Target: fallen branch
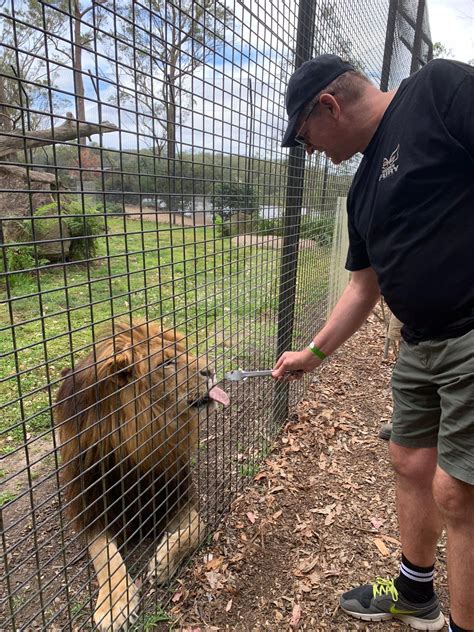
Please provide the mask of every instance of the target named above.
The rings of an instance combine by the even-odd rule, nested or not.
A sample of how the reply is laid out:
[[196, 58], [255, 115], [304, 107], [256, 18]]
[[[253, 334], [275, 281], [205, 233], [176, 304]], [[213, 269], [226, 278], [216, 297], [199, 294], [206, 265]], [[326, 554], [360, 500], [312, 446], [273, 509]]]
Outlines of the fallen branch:
[[27, 132], [29, 134], [17, 134], [5, 135], [0, 140], [0, 157], [4, 157], [16, 151], [33, 148], [84, 137], [88, 137], [94, 134], [103, 133], [109, 133], [118, 130], [118, 127], [112, 123], [106, 121], [102, 124], [86, 123], [79, 123], [72, 118], [72, 115], [68, 114], [67, 120], [61, 125], [51, 129]]

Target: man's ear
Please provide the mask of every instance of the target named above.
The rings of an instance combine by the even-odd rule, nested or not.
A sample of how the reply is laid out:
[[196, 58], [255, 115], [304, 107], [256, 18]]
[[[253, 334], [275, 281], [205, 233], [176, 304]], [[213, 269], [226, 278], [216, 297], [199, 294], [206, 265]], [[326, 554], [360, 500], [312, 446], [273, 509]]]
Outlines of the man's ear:
[[324, 93], [320, 95], [319, 101], [322, 109], [329, 113], [331, 117], [337, 120], [340, 118], [341, 112], [341, 108], [337, 98], [333, 95], [329, 93]]

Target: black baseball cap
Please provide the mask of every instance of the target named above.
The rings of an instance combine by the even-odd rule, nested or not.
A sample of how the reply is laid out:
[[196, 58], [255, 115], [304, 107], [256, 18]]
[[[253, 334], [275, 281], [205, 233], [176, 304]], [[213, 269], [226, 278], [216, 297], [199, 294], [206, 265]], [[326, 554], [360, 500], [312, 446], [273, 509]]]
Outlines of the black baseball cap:
[[302, 64], [291, 76], [288, 84], [285, 102], [289, 120], [286, 132], [282, 142], [282, 147], [290, 147], [299, 145], [295, 140], [296, 132], [296, 125], [302, 110], [315, 95], [327, 86], [340, 75], [348, 71], [355, 71], [354, 66], [335, 55], [329, 54], [323, 54]]

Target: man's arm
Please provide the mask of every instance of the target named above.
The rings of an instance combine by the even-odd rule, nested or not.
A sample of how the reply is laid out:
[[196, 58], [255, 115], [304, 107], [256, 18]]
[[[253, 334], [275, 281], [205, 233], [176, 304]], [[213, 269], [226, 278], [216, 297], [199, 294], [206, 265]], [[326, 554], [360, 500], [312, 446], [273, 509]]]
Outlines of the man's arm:
[[[372, 268], [366, 268], [362, 270], [352, 272], [351, 280], [338, 302], [322, 330], [314, 338], [315, 345], [326, 355], [330, 355], [359, 329], [368, 317], [380, 296], [380, 291], [376, 275]], [[307, 372], [314, 370], [323, 361], [307, 348], [298, 352], [286, 352], [281, 355], [273, 370], [273, 378], [282, 378], [285, 372], [294, 372], [298, 371]]]

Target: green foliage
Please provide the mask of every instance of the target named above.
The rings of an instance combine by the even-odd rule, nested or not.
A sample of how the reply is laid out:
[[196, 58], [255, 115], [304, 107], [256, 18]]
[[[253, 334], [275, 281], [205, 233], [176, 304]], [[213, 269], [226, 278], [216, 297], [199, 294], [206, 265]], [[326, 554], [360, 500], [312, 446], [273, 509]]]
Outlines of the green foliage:
[[433, 43], [433, 58], [453, 58], [453, 53], [452, 49], [447, 48], [443, 43], [438, 41]]
[[283, 220], [279, 218], [269, 219], [264, 218], [259, 220], [259, 225], [258, 230], [259, 234], [277, 236], [281, 237], [284, 233], [283, 226]]
[[330, 217], [324, 217], [315, 219], [310, 216], [304, 216], [301, 221], [300, 234], [300, 239], [310, 239], [322, 246], [330, 246], [332, 243], [334, 228], [334, 216]]
[[33, 247], [27, 246], [20, 246], [16, 247], [8, 248], [6, 252], [7, 270], [10, 272], [25, 270], [35, 268], [37, 264], [34, 255], [34, 251]]
[[8, 492], [4, 492], [0, 493], [0, 507], [15, 499], [17, 495], [16, 493], [10, 492], [6, 491]]
[[21, 245], [5, 246], [5, 259], [0, 261], [0, 271], [5, 272], [4, 268], [6, 263], [6, 271], [10, 273], [16, 273], [9, 276], [8, 283], [11, 289], [18, 290], [28, 283], [29, 279], [29, 274], [19, 274], [27, 270], [33, 270], [41, 265], [45, 265], [48, 261], [42, 258], [38, 258], [37, 254], [32, 246]]
[[104, 233], [104, 221], [99, 208], [95, 206], [83, 206], [80, 202], [72, 201], [63, 208], [66, 216], [66, 222], [72, 238], [74, 238], [71, 244], [69, 255], [69, 260], [80, 260], [95, 257], [97, 253], [97, 247], [98, 237]]
[[221, 229], [221, 233], [223, 237], [232, 237], [238, 235], [251, 233], [258, 231], [259, 221], [258, 217], [255, 213], [235, 212], [222, 222]]
[[125, 211], [124, 205], [123, 203], [107, 201], [105, 205], [105, 212], [108, 214], [123, 214]]
[[[309, 216], [302, 216], [300, 228], [300, 239], [310, 239], [322, 246], [330, 246], [332, 242], [334, 227], [334, 217], [328, 216], [317, 218]], [[284, 235], [284, 226], [282, 217], [273, 219], [260, 219], [258, 230], [259, 234], [276, 236], [281, 237]]]
[[229, 218], [234, 213], [240, 212], [243, 213], [255, 213], [258, 209], [258, 199], [255, 190], [248, 184], [237, 182], [222, 182], [216, 188], [216, 195], [213, 201], [214, 212], [220, 215], [225, 219]]
[[[101, 208], [93, 205], [84, 205], [77, 200], [62, 200], [61, 208], [54, 202], [38, 208], [34, 217], [35, 235], [41, 235], [43, 231], [47, 231], [49, 226], [57, 225], [59, 221], [63, 220], [69, 232], [69, 236], [73, 238], [71, 242], [69, 253], [69, 260], [76, 261], [96, 257], [98, 237], [104, 232], [104, 222]], [[40, 220], [41, 216], [50, 216]]]
[[254, 463], [256, 464], [249, 464], [239, 465], [239, 472], [242, 477], [254, 477], [259, 471], [259, 464]]

